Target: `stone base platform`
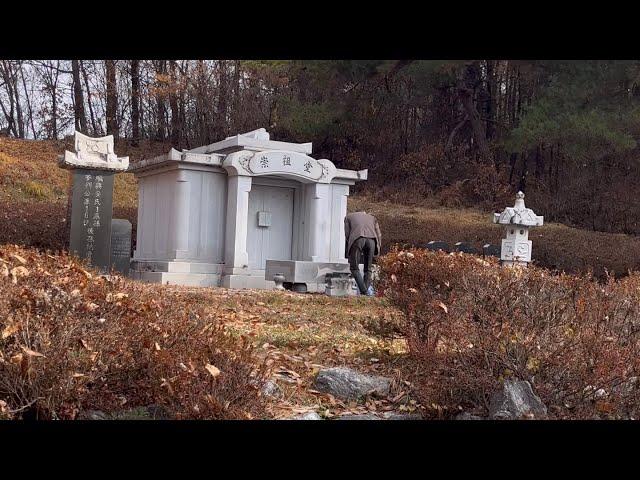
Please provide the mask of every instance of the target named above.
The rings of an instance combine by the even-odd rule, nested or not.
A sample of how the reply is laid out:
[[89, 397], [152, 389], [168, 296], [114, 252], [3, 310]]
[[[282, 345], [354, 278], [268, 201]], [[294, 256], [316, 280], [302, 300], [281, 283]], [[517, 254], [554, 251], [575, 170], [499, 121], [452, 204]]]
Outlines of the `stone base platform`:
[[241, 289], [261, 289], [270, 290], [275, 288], [275, 283], [272, 281], [266, 281], [264, 275], [252, 275], [230, 274], [222, 276], [221, 286], [226, 288]]
[[270, 290], [275, 288], [275, 284], [272, 279], [275, 274], [282, 273], [285, 277], [285, 282], [290, 284], [297, 283], [306, 285], [307, 292], [314, 292], [325, 293], [325, 275], [332, 273], [343, 273], [350, 274], [348, 262], [324, 262], [281, 260], [267, 260], [265, 270], [239, 270], [224, 271], [224, 264], [218, 264], [182, 261], [131, 260], [130, 278], [152, 283], [175, 285], [211, 287], [221, 287], [239, 289], [263, 289]]
[[283, 260], [266, 260], [265, 279], [272, 279], [276, 274], [281, 273], [285, 278], [284, 283], [297, 283], [306, 284], [307, 292], [317, 292], [324, 293], [326, 285], [325, 276], [332, 273], [350, 273], [349, 265], [346, 261], [342, 262], [321, 262], [305, 261]]
[[215, 264], [195, 262], [173, 261], [161, 261], [133, 260], [131, 264], [130, 277], [137, 280], [153, 283], [159, 283], [173, 285], [198, 286], [208, 287], [221, 285], [223, 264]]

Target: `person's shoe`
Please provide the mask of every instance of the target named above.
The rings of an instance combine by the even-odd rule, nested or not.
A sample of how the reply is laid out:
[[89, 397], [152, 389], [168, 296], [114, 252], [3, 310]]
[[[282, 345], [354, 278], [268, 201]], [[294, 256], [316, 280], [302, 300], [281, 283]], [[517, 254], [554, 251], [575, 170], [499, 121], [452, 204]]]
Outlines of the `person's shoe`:
[[367, 290], [366, 295], [372, 297], [370, 296], [375, 296], [375, 291], [373, 287], [372, 286], [368, 286], [370, 287]]

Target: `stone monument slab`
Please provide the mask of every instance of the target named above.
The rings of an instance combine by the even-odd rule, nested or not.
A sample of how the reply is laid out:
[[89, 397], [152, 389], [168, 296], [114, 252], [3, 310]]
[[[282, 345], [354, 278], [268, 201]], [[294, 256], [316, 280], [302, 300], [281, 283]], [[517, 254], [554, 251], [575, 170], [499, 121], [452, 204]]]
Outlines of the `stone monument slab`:
[[132, 225], [128, 220], [122, 219], [113, 219], [111, 222], [111, 265], [115, 270], [119, 272], [124, 276], [128, 276], [130, 267], [131, 255], [131, 239]]
[[74, 139], [75, 152], [65, 151], [58, 159], [60, 167], [71, 170], [71, 181], [72, 185], [70, 194], [71, 204], [67, 207], [71, 209], [69, 233], [70, 237], [69, 249], [70, 253], [87, 261], [89, 265], [97, 267], [104, 272], [109, 271], [111, 264], [111, 228], [114, 176], [116, 171], [125, 171], [128, 167], [128, 157], [118, 157], [114, 152], [114, 140], [112, 135], [98, 138], [93, 138], [76, 131]]
[[106, 272], [110, 266], [111, 221], [114, 177], [114, 172], [78, 168], [73, 170], [72, 205], [69, 249], [72, 254], [88, 261], [89, 265], [97, 267]]

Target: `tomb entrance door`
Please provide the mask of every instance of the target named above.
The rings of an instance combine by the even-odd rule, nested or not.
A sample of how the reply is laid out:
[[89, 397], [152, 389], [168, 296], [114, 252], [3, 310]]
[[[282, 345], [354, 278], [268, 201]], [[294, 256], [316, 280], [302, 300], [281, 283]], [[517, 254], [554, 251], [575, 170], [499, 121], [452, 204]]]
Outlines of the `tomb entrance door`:
[[285, 187], [261, 185], [254, 184], [249, 193], [248, 223], [247, 234], [247, 250], [249, 258], [249, 268], [255, 270], [265, 270], [266, 260], [292, 260], [292, 250], [294, 202], [294, 189]]

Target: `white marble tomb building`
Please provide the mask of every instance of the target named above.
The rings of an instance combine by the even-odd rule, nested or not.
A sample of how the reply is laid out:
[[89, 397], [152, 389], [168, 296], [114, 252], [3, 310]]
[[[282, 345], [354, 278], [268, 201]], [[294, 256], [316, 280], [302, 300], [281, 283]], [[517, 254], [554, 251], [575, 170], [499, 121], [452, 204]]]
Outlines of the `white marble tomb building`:
[[246, 288], [272, 288], [274, 273], [284, 273], [287, 282], [306, 282], [309, 291], [324, 290], [324, 273], [336, 271], [348, 272], [348, 264], [344, 256], [345, 241], [344, 226], [350, 185], [367, 178], [367, 170], [358, 171], [339, 169], [329, 160], [311, 158], [312, 145], [272, 141], [264, 128], [237, 135], [216, 143], [180, 152], [174, 149], [161, 156], [131, 164], [128, 171], [134, 173], [138, 181], [138, 207], [137, 244], [132, 263], [132, 276], [140, 280], [173, 284]]

